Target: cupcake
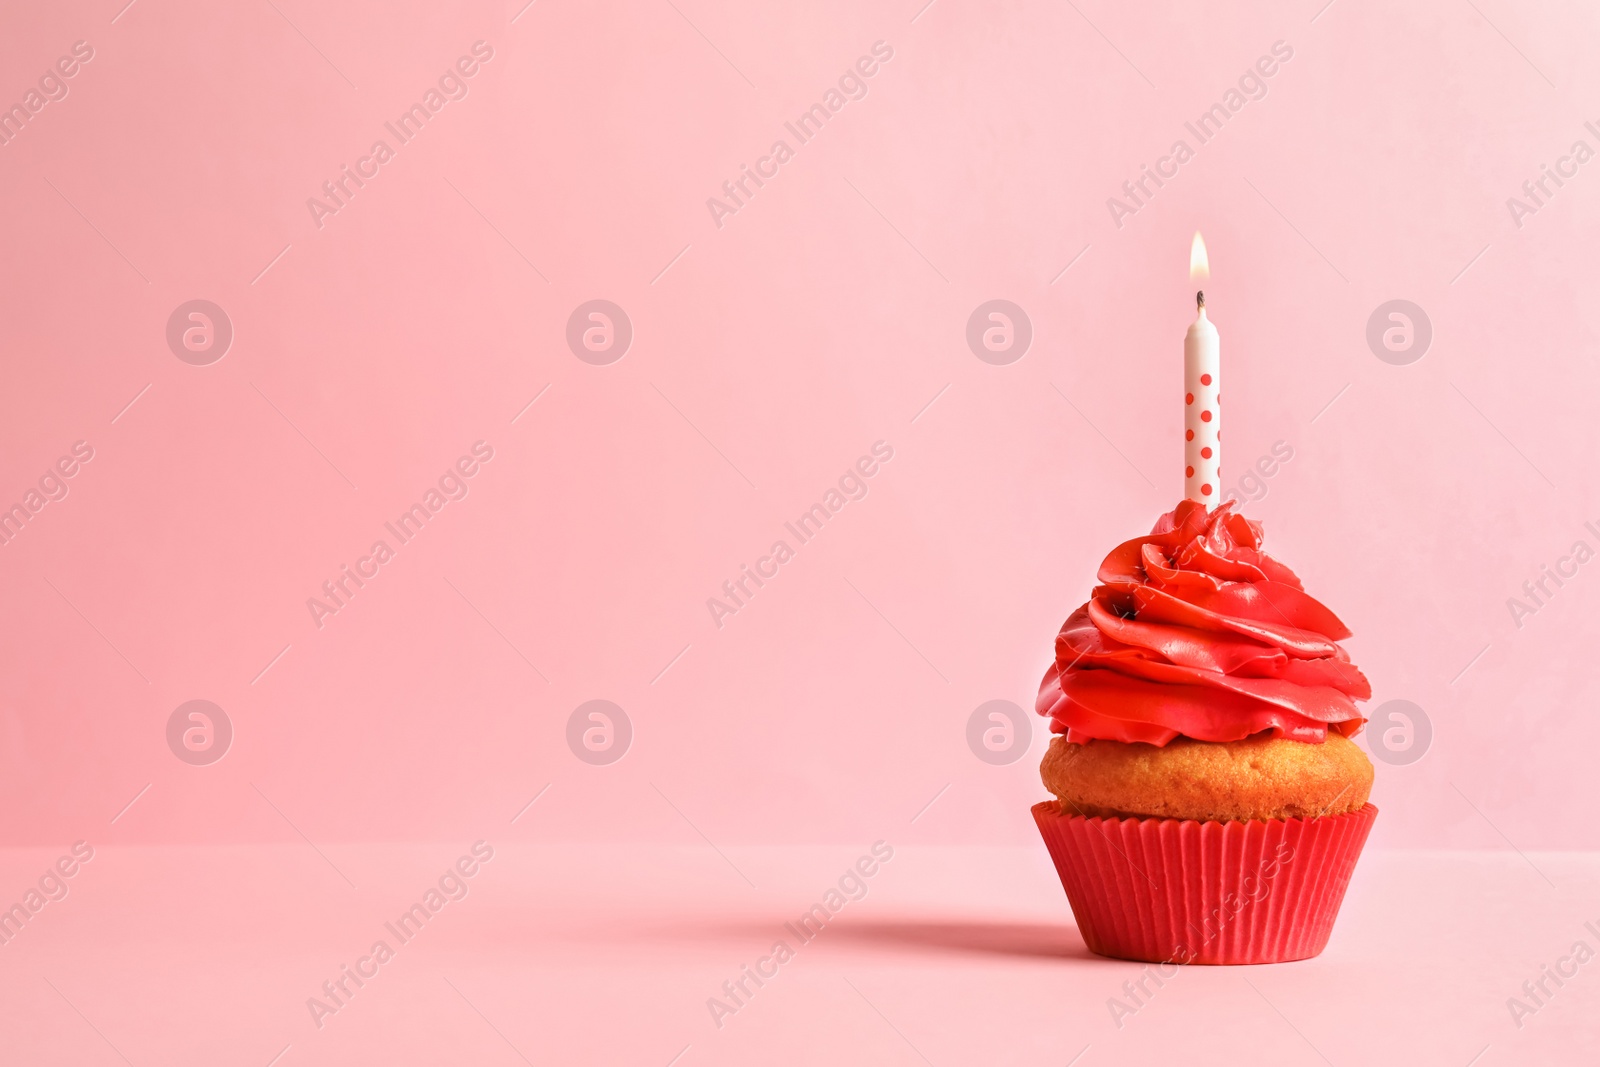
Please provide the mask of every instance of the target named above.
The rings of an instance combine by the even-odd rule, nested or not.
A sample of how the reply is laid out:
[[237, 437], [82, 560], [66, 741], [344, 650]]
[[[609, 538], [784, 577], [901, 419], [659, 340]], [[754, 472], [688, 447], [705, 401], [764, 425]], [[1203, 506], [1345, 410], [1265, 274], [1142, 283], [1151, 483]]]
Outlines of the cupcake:
[[1186, 499], [1159, 520], [1150, 535], [1122, 543], [1103, 560], [1091, 599], [1066, 619], [1035, 705], [1056, 733], [1041, 766], [1042, 782], [1055, 797], [1032, 808], [1088, 948], [1100, 955], [1159, 963], [1266, 963], [1307, 958], [1321, 953], [1377, 809], [1368, 802], [1374, 768], [1352, 739], [1365, 721], [1354, 701], [1370, 698], [1370, 685], [1338, 642], [1350, 632], [1330, 610], [1306, 593], [1294, 573], [1261, 550], [1262, 528], [1225, 504], [1213, 509]]

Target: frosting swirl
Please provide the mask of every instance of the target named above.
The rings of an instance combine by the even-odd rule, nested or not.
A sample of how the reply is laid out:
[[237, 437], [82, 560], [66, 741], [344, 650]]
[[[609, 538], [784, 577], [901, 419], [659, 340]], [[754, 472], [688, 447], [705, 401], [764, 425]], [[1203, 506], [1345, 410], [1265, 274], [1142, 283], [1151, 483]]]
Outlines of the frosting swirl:
[[1052, 718], [1052, 730], [1075, 742], [1099, 739], [1164, 745], [1179, 736], [1214, 742], [1237, 740], [1262, 732], [1310, 743], [1323, 743], [1328, 729], [1353, 737], [1365, 721], [1353, 700], [1371, 698], [1370, 684], [1337, 642], [1351, 633], [1329, 609], [1305, 593], [1295, 573], [1260, 550], [1262, 526], [1234, 511], [1231, 501], [1209, 512], [1202, 503], [1185, 500], [1157, 522], [1150, 535], [1119, 544], [1102, 562], [1091, 599], [1068, 618], [1056, 639], [1056, 656], [1041, 685], [1035, 709]]

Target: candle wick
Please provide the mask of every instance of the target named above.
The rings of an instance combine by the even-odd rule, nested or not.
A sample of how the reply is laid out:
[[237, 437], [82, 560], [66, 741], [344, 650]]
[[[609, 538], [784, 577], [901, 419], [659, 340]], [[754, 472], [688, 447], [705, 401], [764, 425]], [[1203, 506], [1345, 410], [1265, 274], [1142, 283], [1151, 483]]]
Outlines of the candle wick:
[[1196, 297], [1197, 309], [1203, 309], [1205, 305], [1205, 299], [1203, 291], [1197, 291]]

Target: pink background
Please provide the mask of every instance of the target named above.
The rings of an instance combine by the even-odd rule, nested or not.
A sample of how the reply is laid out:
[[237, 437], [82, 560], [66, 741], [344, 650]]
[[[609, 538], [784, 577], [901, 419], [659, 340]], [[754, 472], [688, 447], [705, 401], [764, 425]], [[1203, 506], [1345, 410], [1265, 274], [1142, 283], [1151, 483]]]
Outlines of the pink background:
[[[0, 506], [10, 506], [80, 439], [95, 456], [0, 554], [0, 830], [17, 889], [73, 839], [160, 857], [167, 847], [249, 845], [331, 876], [309, 850], [439, 841], [422, 875], [479, 837], [535, 849], [598, 842], [685, 849], [731, 879], [708, 847], [825, 846], [1010, 847], [1043, 857], [1030, 818], [1046, 724], [1018, 763], [991, 767], [967, 749], [967, 717], [989, 699], [1030, 706], [1055, 633], [1113, 544], [1145, 531], [1181, 494], [1181, 342], [1192, 311], [1189, 236], [1206, 234], [1227, 385], [1227, 478], [1282, 441], [1295, 452], [1246, 511], [1267, 524], [1268, 546], [1354, 628], [1349, 650], [1384, 700], [1415, 701], [1434, 727], [1423, 759], [1379, 770], [1370, 849], [1577, 850], [1600, 848], [1594, 784], [1598, 562], [1518, 628], [1505, 602], [1600, 521], [1594, 465], [1600, 161], [1591, 161], [1519, 229], [1505, 202], [1600, 121], [1600, 16], [1580, 5], [1253, 3], [1198, 9], [1098, 3], [899, 2], [355, 3], [70, 0], [0, 14], [0, 102], [18, 101], [80, 39], [95, 55], [0, 153], [5, 249], [0, 261]], [[705, 603], [880, 439], [895, 449], [869, 486], [720, 630]], [[319, 630], [305, 604], [480, 439], [495, 456], [425, 530]], [[467, 87], [320, 229], [305, 206], [478, 40], [494, 50]], [[1294, 58], [1135, 215], [1115, 224], [1105, 205], [1280, 40]], [[705, 206], [879, 41], [894, 52], [840, 113], [720, 228]], [[566, 745], [567, 716], [591, 698], [625, 708], [635, 736], [620, 763], [587, 766]], [[167, 348], [167, 317], [193, 298], [225, 308], [236, 336], [220, 362], [192, 367]], [[167, 748], [168, 716], [194, 698], [222, 706], [235, 734], [221, 762], [191, 767]], [[1367, 317], [1392, 298], [1425, 308], [1434, 340], [1420, 362], [1389, 366], [1367, 348]], [[1007, 367], [979, 361], [963, 336], [974, 307], [1013, 300], [1032, 321], [1032, 347]], [[634, 337], [620, 362], [590, 366], [566, 346], [568, 316], [594, 298], [623, 307]], [[1567, 932], [1530, 945], [1482, 994], [1491, 1012]], [[275, 1009], [292, 1014], [333, 957], [295, 968]], [[791, 908], [837, 864], [801, 876]]]

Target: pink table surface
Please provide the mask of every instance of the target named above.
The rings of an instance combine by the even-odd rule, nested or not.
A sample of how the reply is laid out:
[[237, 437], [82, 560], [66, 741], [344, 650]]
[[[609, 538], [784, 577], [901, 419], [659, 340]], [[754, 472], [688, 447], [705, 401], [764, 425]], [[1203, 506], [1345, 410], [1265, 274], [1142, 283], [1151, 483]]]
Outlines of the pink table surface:
[[[411, 942], [399, 945], [384, 929], [469, 847], [469, 841], [393, 846], [104, 847], [3, 950], [0, 989], [5, 1063], [94, 1065], [517, 1064], [935, 1064], [1402, 1064], [1452, 1066], [1590, 1062], [1600, 1041], [1600, 965], [1586, 964], [1518, 1028], [1505, 1002], [1579, 941], [1600, 942], [1582, 923], [1600, 923], [1600, 857], [1566, 853], [1368, 851], [1360, 863], [1329, 949], [1317, 960], [1268, 967], [1183, 969], [1118, 1028], [1107, 1005], [1143, 967], [1087, 954], [1043, 847], [901, 847], [832, 923], [804, 946], [784, 930], [866, 847], [617, 847], [505, 844]], [[705, 1002], [781, 938], [801, 947], [737, 1014], [715, 1026]], [[305, 1002], [382, 937], [397, 951], [319, 1030]], [[8, 849], [0, 857], [4, 885], [20, 886], [56, 857], [52, 850]]]

